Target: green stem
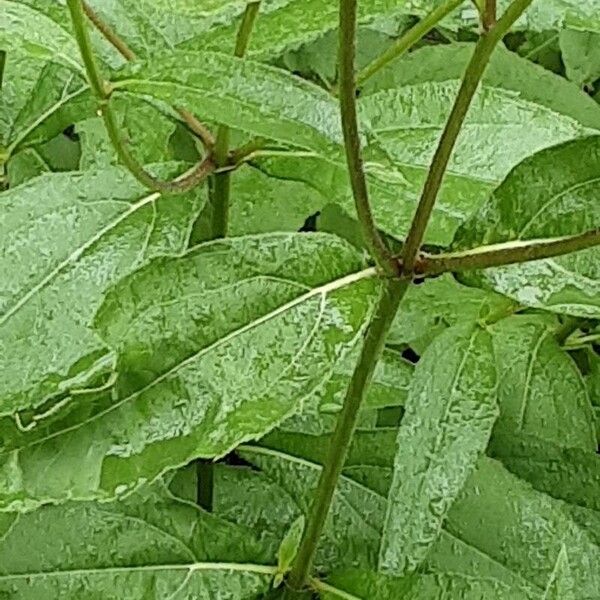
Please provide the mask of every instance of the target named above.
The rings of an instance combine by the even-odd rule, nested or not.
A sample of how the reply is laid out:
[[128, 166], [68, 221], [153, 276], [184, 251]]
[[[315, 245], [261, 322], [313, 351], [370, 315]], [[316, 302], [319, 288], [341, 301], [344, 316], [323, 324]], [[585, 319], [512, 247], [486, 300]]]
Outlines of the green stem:
[[414, 272], [419, 275], [437, 275], [447, 272], [458, 272], [468, 270], [484, 269], [551, 258], [587, 249], [600, 245], [600, 228], [577, 235], [552, 239], [533, 240], [526, 242], [511, 242], [489, 246], [485, 246], [462, 252], [432, 255], [423, 255], [416, 261]]
[[445, 17], [465, 1], [463, 0], [447, 0], [407, 31], [389, 48], [365, 67], [358, 74], [356, 80], [358, 87], [389, 63], [402, 55], [429, 32]]
[[370, 207], [366, 179], [362, 163], [356, 104], [355, 62], [357, 15], [357, 0], [340, 0], [339, 51], [339, 94], [341, 114], [348, 171], [359, 222], [367, 248], [379, 267], [389, 275], [396, 274], [397, 264], [379, 233]]
[[495, 47], [533, 0], [515, 0], [508, 8], [502, 17], [491, 30], [483, 33], [478, 42], [466, 70], [456, 99], [434, 155], [415, 215], [404, 246], [403, 257], [404, 273], [412, 272], [424, 235], [448, 165], [449, 160], [465, 118], [489, 60]]
[[560, 326], [557, 327], [554, 336], [557, 341], [562, 346], [572, 334], [589, 323], [589, 320], [579, 317], [566, 316]]
[[383, 287], [378, 305], [368, 327], [358, 362], [351, 378], [322, 469], [307, 523], [294, 564], [289, 576], [288, 585], [293, 590], [299, 590], [306, 585], [320, 537], [329, 511], [333, 496], [356, 426], [359, 410], [367, 391], [376, 365], [382, 353], [386, 337], [394, 318], [401, 300], [408, 288], [410, 281], [405, 278], [389, 278], [384, 280]]
[[[211, 234], [213, 238], [221, 238], [227, 236], [229, 217], [231, 176], [230, 172], [215, 173], [211, 195], [211, 200], [210, 204], [212, 212]], [[251, 34], [260, 6], [260, 1], [247, 4], [237, 35], [234, 53], [237, 58], [242, 58], [247, 50]], [[227, 166], [229, 162], [229, 152], [230, 130], [226, 125], [219, 125], [213, 151], [214, 160], [218, 169]]]
[[489, 31], [496, 25], [496, 21], [497, 5], [496, 0], [485, 0], [482, 16], [482, 25], [485, 31]]
[[76, 40], [84, 63], [88, 80], [95, 96], [110, 140], [120, 160], [138, 181], [150, 189], [164, 193], [183, 193], [196, 186], [208, 176], [214, 169], [214, 165], [211, 159], [207, 159], [198, 164], [189, 174], [171, 181], [161, 181], [150, 174], [137, 162], [127, 149], [120, 135], [119, 128], [115, 114], [109, 102], [111, 92], [101, 76], [94, 57], [81, 0], [67, 0]]

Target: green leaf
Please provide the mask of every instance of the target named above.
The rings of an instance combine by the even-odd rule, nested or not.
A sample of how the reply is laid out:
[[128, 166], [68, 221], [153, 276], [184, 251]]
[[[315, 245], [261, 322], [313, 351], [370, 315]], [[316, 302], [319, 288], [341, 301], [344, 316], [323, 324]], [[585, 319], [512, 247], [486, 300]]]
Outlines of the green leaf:
[[224, 54], [209, 52], [193, 52], [175, 51], [144, 64], [135, 64], [119, 73], [114, 79], [115, 95], [124, 93], [150, 96], [171, 104], [181, 105], [211, 121], [216, 121], [241, 131], [325, 153], [339, 155], [342, 139], [337, 103], [327, 92], [282, 70]]
[[20, 48], [34, 58], [50, 61], [62, 64], [81, 73], [84, 71], [79, 59], [79, 52], [75, 40], [58, 24], [41, 12], [33, 9], [21, 2], [9, 0], [0, 0], [0, 47], [7, 48]]
[[3, 400], [0, 414], [7, 415], [25, 409], [34, 409], [33, 422], [69, 399], [69, 390], [86, 387], [90, 370], [110, 368], [111, 360], [106, 347], [90, 329], [89, 324], [109, 286], [156, 255], [181, 252], [186, 245], [189, 229], [201, 206], [199, 198], [193, 193], [180, 203], [148, 193], [122, 168], [113, 168], [85, 173], [46, 174], [5, 192], [1, 195], [0, 238], [3, 269], [0, 278], [0, 369], [4, 375], [0, 381], [0, 394]]
[[320, 210], [325, 202], [322, 196], [308, 186], [298, 182], [281, 180], [269, 177], [255, 169], [243, 168], [236, 172], [231, 181], [231, 204], [229, 230], [231, 236], [280, 231], [298, 231], [309, 217]]
[[282, 581], [283, 576], [289, 571], [298, 551], [305, 524], [305, 518], [302, 514], [294, 521], [280, 544], [277, 555], [278, 560], [277, 571], [274, 586], [277, 587]]
[[528, 435], [509, 433], [500, 434], [495, 432], [488, 451], [491, 456], [501, 461], [508, 470], [529, 483], [536, 489], [558, 499], [589, 509], [600, 511], [600, 458], [596, 453], [575, 448], [563, 448], [557, 442], [553, 443]]
[[582, 377], [572, 358], [561, 348], [554, 336], [553, 323], [544, 318], [526, 315], [517, 315], [499, 322], [491, 328], [495, 345], [499, 375], [498, 397], [500, 406], [500, 416], [495, 429], [498, 433], [530, 434], [565, 447], [579, 448], [594, 452], [597, 447], [591, 403]]
[[572, 81], [581, 87], [590, 86], [600, 77], [600, 32], [593, 32], [577, 31], [568, 29], [560, 32], [560, 45], [565, 66], [567, 77]]
[[405, 600], [452, 600], [456, 599], [467, 600], [497, 599], [504, 600], [525, 600], [529, 597], [517, 588], [511, 588], [494, 579], [476, 578], [450, 573], [422, 574], [399, 578], [372, 571], [347, 570], [334, 573], [325, 583], [317, 583], [316, 587], [321, 592], [320, 597], [326, 600], [388, 600], [392, 598], [401, 598]]
[[428, 565], [432, 567], [473, 574], [472, 550], [487, 555], [503, 568], [520, 575], [541, 595], [550, 581], [561, 549], [566, 546], [576, 587], [574, 591], [577, 598], [594, 598], [600, 582], [600, 557], [597, 547], [586, 533], [567, 516], [560, 503], [538, 492], [506, 471], [497, 462], [483, 458], [465, 486], [461, 495], [448, 513], [445, 528], [460, 544], [453, 547], [443, 538], [428, 555]]
[[510, 299], [486, 290], [464, 286], [456, 281], [452, 275], [446, 274], [438, 278], [425, 280], [421, 285], [411, 286], [403, 299], [387, 339], [387, 343], [400, 345], [407, 344], [418, 353], [422, 353], [435, 337], [451, 326], [464, 322], [474, 323], [488, 319], [494, 320], [506, 316], [517, 310], [518, 305]]
[[[520, 241], [577, 234], [600, 226], [600, 207], [595, 193], [600, 175], [600, 136], [569, 142], [543, 151], [527, 159], [512, 171], [477, 214], [461, 227], [453, 247], [463, 249], [515, 240]], [[488, 269], [478, 274], [472, 273], [463, 275], [463, 280], [487, 285], [525, 305], [577, 316], [596, 317], [600, 316], [600, 250], [594, 248], [566, 256], [516, 265]]]
[[11, 156], [6, 166], [7, 179], [11, 188], [20, 185], [37, 176], [51, 171], [50, 167], [36, 148], [28, 148]]
[[557, 559], [554, 571], [543, 596], [543, 600], [574, 600], [573, 585], [569, 563], [568, 554], [565, 546], [563, 545]]
[[[349, 355], [335, 365], [331, 378], [310, 398], [306, 399], [299, 412], [281, 425], [281, 429], [317, 435], [333, 431], [338, 414], [341, 409], [348, 384], [358, 357], [359, 347], [357, 346]], [[412, 364], [402, 358], [398, 352], [386, 348], [376, 367], [370, 387], [362, 406], [362, 415], [359, 425], [363, 427], [371, 427], [376, 425], [378, 409], [403, 406], [406, 400], [414, 369]]]
[[[281, 539], [291, 522], [300, 515], [308, 515], [312, 500], [312, 491], [315, 487], [321, 470], [320, 464], [287, 453], [245, 444], [239, 450], [240, 456], [260, 468], [263, 473], [234, 469], [219, 472], [215, 486], [215, 511], [217, 515], [258, 531], [269, 531], [273, 537]], [[385, 498], [347, 476], [341, 475], [315, 561], [315, 566], [318, 570], [361, 566], [367, 568], [375, 566], [385, 511]], [[238, 507], [243, 498], [252, 498], [243, 513]]]
[[[483, 77], [483, 88], [502, 91], [530, 106], [538, 106], [557, 114], [574, 120], [587, 128], [600, 129], [600, 106], [574, 85], [563, 78], [508, 50], [501, 45], [494, 51]], [[384, 68], [365, 84], [362, 90], [362, 97], [377, 91], [389, 90], [435, 82], [441, 84], [460, 80], [471, 57], [475, 46], [471, 43], [454, 43], [450, 44], [426, 46], [409, 53], [397, 62], [392, 63]], [[522, 130], [523, 135], [530, 133]]]
[[[116, 353], [118, 376], [110, 397], [102, 397], [86, 411], [80, 410], [64, 418], [49, 434], [32, 444], [20, 439], [5, 441], [0, 489], [1, 504], [17, 508], [48, 500], [108, 498], [124, 494], [193, 458], [222, 456], [243, 441], [261, 436], [295, 411], [302, 401], [326, 380], [335, 363], [357, 342], [377, 295], [373, 269], [355, 273], [363, 264], [361, 256], [340, 240], [325, 235], [283, 234], [232, 239], [202, 245], [177, 258], [159, 258], [119, 282], [108, 294], [94, 321], [101, 338]], [[50, 480], [42, 475], [50, 462], [54, 476]]]
[[0, 593], [1, 597], [29, 600], [60, 598], [71, 600], [94, 598], [116, 600], [124, 597], [142, 600], [157, 592], [161, 598], [186, 596], [200, 599], [225, 598], [232, 600], [241, 600], [267, 590], [275, 568], [261, 565], [268, 560], [261, 545], [248, 531], [203, 512], [192, 504], [174, 498], [159, 486], [122, 502], [107, 504], [70, 502], [61, 506], [47, 506], [29, 514], [14, 516], [9, 526], [3, 528], [0, 544]]
[[451, 328], [437, 338], [428, 348], [416, 367], [403, 419], [398, 434], [396, 455], [380, 555], [379, 569], [390, 574], [401, 575], [414, 571], [423, 562], [431, 545], [438, 537], [444, 518], [476, 463], [478, 455], [485, 451], [497, 415], [495, 358], [490, 334], [476, 327], [463, 325]]
[[[285, 0], [279, 2], [279, 6], [272, 2], [274, 10], [262, 10], [253, 30], [249, 52], [251, 56], [266, 60], [287, 50], [295, 49], [308, 42], [315, 40], [325, 33], [337, 28], [338, 20], [338, 8], [335, 3], [318, 0]], [[440, 4], [441, 0], [366, 0], [358, 3], [358, 19], [360, 24], [371, 23], [376, 19], [387, 16], [392, 17], [404, 14], [414, 14], [423, 15], [431, 10], [434, 5]], [[233, 53], [235, 34], [240, 22], [235, 22], [230, 25], [215, 29], [184, 44], [183, 47], [218, 49]]]

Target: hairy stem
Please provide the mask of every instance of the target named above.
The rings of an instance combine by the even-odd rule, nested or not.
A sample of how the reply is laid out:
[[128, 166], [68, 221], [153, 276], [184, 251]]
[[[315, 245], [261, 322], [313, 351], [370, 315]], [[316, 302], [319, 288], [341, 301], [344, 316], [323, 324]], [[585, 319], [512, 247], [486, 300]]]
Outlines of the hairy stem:
[[[228, 229], [230, 198], [231, 174], [229, 171], [215, 174], [213, 184], [210, 204], [212, 212], [211, 235], [215, 238], [226, 237]], [[242, 58], [247, 50], [252, 30], [260, 7], [260, 1], [247, 3], [237, 35], [234, 52], [234, 56]], [[214, 160], [218, 168], [227, 166], [229, 158], [230, 129], [222, 124], [218, 129], [213, 151]]]
[[410, 280], [405, 278], [389, 278], [384, 281], [379, 303], [368, 327], [358, 362], [351, 378], [322, 469], [317, 488], [315, 497], [297, 555], [287, 583], [292, 590], [299, 590], [306, 585], [317, 547], [330, 507], [338, 480], [345, 461], [356, 426], [359, 410], [367, 391], [376, 365], [382, 353], [386, 337], [394, 318], [401, 300], [408, 288]]
[[[100, 17], [89, 5], [88, 3], [82, 0], [83, 11], [92, 23], [110, 44], [128, 61], [136, 60], [136, 56], [134, 52], [120, 36], [104, 21]], [[191, 132], [195, 134], [201, 141], [206, 148], [210, 150], [214, 144], [214, 138], [208, 128], [199, 121], [192, 113], [181, 107], [175, 107], [175, 109], [181, 117]]]
[[389, 63], [401, 56], [428, 33], [446, 16], [464, 2], [464, 0], [447, 0], [435, 9], [402, 35], [392, 46], [361, 70], [357, 75], [356, 80], [358, 87]]
[[370, 207], [366, 179], [362, 163], [356, 104], [355, 62], [356, 46], [357, 0], [340, 0], [338, 61], [339, 65], [339, 92], [341, 115], [348, 171], [358, 217], [364, 239], [369, 252], [383, 271], [388, 274], [396, 274], [396, 264], [378, 230]]
[[432, 255], [424, 254], [416, 260], [414, 272], [419, 275], [437, 275], [447, 272], [456, 272], [490, 268], [551, 258], [591, 248], [600, 245], [600, 229], [595, 229], [584, 233], [572, 236], [550, 239], [533, 240], [524, 242], [510, 242], [481, 247], [475, 249], [462, 252]]
[[404, 246], [403, 257], [404, 272], [409, 274], [413, 270], [419, 249], [445, 174], [451, 154], [471, 103], [492, 53], [496, 46], [518, 18], [534, 0], [515, 0], [508, 8], [500, 20], [488, 31], [483, 33], [478, 42], [466, 70], [456, 99], [433, 158], [418, 206]]

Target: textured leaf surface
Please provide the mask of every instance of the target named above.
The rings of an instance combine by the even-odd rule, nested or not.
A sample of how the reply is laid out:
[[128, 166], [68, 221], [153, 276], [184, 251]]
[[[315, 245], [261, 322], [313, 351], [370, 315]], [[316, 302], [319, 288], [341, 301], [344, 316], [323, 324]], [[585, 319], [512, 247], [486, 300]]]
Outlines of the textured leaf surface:
[[0, 0], [0, 46], [7, 48], [18, 46], [33, 57], [59, 63], [81, 72], [83, 68], [79, 61], [79, 52], [75, 41], [65, 30], [44, 14], [20, 2], [9, 0]]
[[[261, 58], [270, 58], [290, 49], [298, 48], [302, 44], [315, 40], [328, 31], [336, 29], [338, 21], [338, 11], [335, 3], [318, 0], [286, 0], [279, 2], [280, 6], [275, 10], [267, 10], [258, 20], [252, 35], [249, 54]], [[358, 4], [358, 18], [360, 23], [368, 23], [380, 17], [392, 17], [402, 14], [417, 14], [422, 15], [441, 2], [439, 0], [366, 0]], [[217, 28], [205, 35], [189, 41], [184, 47], [208, 47], [233, 52], [235, 36], [239, 21], [225, 27]]]
[[[288, 431], [297, 431], [309, 434], [317, 435], [332, 431], [342, 406], [348, 384], [358, 357], [358, 347], [335, 366], [331, 377], [319, 391], [306, 400], [298, 413], [283, 423], [281, 428]], [[400, 354], [392, 350], [385, 350], [376, 367], [370, 387], [362, 406], [362, 414], [360, 426], [375, 426], [378, 409], [403, 406], [406, 400], [414, 370], [413, 365], [402, 358]]]
[[[483, 89], [501, 90], [532, 106], [542, 107], [554, 113], [568, 117], [586, 127], [600, 129], [600, 106], [574, 85], [563, 78], [499, 45], [494, 52], [483, 77]], [[460, 43], [426, 46], [409, 53], [396, 62], [385, 67], [366, 83], [362, 90], [364, 96], [378, 91], [399, 89], [429, 82], [446, 83], [460, 80], [474, 50], [474, 44]]]
[[128, 598], [141, 600], [191, 597], [199, 599], [243, 599], [267, 589], [273, 568], [257, 564], [267, 559], [261, 546], [250, 533], [201, 511], [190, 503], [175, 499], [159, 488], [123, 502], [108, 504], [86, 503], [68, 503], [59, 507], [45, 507], [26, 515], [11, 515], [13, 521], [2, 530], [0, 545], [0, 593], [4, 598], [29, 600], [63, 598], [75, 600], [94, 597], [115, 600], [122, 598], [125, 589]]
[[[552, 576], [558, 556], [563, 546], [567, 549], [576, 587], [576, 598], [593, 598], [597, 592], [600, 575], [598, 550], [587, 533], [573, 522], [562, 509], [561, 504], [536, 491], [503, 469], [500, 464], [490, 459], [482, 459], [466, 485], [459, 499], [449, 512], [445, 527], [449, 533], [462, 542], [465, 548], [474, 549], [491, 557], [499, 564], [519, 574], [540, 591], [545, 590]], [[449, 556], [450, 549], [443, 543], [433, 548], [428, 558], [428, 563], [461, 572], [450, 565], [462, 559], [456, 547]]]
[[[21, 438], [6, 440], [0, 489], [3, 506], [20, 506], [46, 500], [103, 498], [123, 494], [196, 457], [222, 456], [239, 443], [260, 436], [291, 414], [326, 378], [335, 363], [357, 341], [376, 296], [377, 283], [367, 278], [373, 271], [353, 273], [362, 266], [362, 258], [345, 243], [326, 235], [283, 234], [242, 238], [202, 245], [179, 258], [159, 258], [119, 283], [109, 293], [94, 322], [106, 344], [117, 352], [119, 377], [110, 398], [102, 398], [97, 406], [67, 416], [46, 436], [29, 443]], [[52, 464], [53, 476], [50, 481], [43, 476], [46, 461]]]
[[579, 448], [593, 452], [597, 447], [592, 408], [585, 384], [575, 363], [556, 341], [552, 325], [545, 319], [522, 315], [499, 321], [492, 329], [499, 374], [498, 398], [500, 407], [500, 417], [496, 425], [497, 433], [521, 433], [533, 435], [566, 447]]
[[494, 579], [476, 578], [449, 573], [421, 574], [410, 577], [398, 578], [371, 571], [346, 570], [334, 574], [327, 582], [333, 585], [322, 592], [320, 597], [326, 600], [387, 600], [391, 598], [401, 598], [407, 600], [452, 600], [460, 598], [462, 600], [480, 600], [490, 598], [502, 600], [523, 600], [529, 598], [521, 590], [509, 587]]
[[171, 104], [181, 104], [207, 119], [219, 122], [248, 133], [327, 153], [336, 150], [342, 139], [336, 102], [327, 92], [280, 69], [218, 53], [177, 51], [145, 64], [133, 65], [118, 76], [115, 85], [118, 91], [152, 96]]
[[46, 400], [53, 398], [52, 403], [60, 401], [71, 388], [85, 387], [85, 371], [108, 350], [88, 326], [108, 287], [152, 257], [159, 254], [180, 252], [185, 246], [190, 227], [202, 204], [194, 194], [179, 202], [145, 192], [137, 182], [121, 168], [84, 173], [47, 174], [2, 194], [0, 217], [1, 261], [0, 282], [0, 369], [3, 374], [0, 383], [2, 402], [0, 414], [9, 414], [23, 409], [40, 407]]
[[404, 415], [398, 435], [393, 477], [389, 494], [389, 501], [380, 555], [380, 570], [392, 574], [401, 575], [415, 570], [425, 558], [430, 547], [439, 534], [444, 518], [476, 463], [478, 455], [485, 450], [497, 415], [495, 358], [490, 334], [477, 327], [463, 325], [452, 328], [441, 335], [429, 346], [416, 368]]
[[490, 444], [489, 455], [503, 462], [507, 469], [520, 478], [528, 482], [536, 489], [558, 499], [589, 509], [600, 511], [600, 458], [596, 453], [573, 448], [563, 448], [558, 444], [542, 440], [533, 436], [495, 433]]
[[505, 297], [486, 290], [464, 286], [456, 281], [453, 276], [447, 274], [434, 279], [428, 279], [420, 285], [410, 287], [402, 302], [387, 340], [391, 344], [407, 344], [421, 354], [435, 337], [451, 326], [464, 322], [475, 322], [489, 318], [497, 318], [504, 315], [508, 316], [519, 307], [516, 303]]
[[567, 76], [570, 80], [580, 86], [591, 86], [600, 76], [600, 32], [594, 33], [595, 32], [576, 31], [568, 29], [560, 32], [560, 45]]
[[[467, 248], [515, 240], [558, 237], [580, 233], [600, 226], [600, 204], [597, 200], [597, 187], [600, 180], [600, 137], [588, 137], [545, 150], [527, 159], [514, 169], [477, 214], [460, 229], [454, 247]], [[580, 316], [594, 317], [600, 314], [600, 252], [597, 248], [583, 251], [562, 257], [512, 266], [488, 269], [477, 275], [473, 274], [465, 275], [465, 279], [484, 283], [525, 305]]]

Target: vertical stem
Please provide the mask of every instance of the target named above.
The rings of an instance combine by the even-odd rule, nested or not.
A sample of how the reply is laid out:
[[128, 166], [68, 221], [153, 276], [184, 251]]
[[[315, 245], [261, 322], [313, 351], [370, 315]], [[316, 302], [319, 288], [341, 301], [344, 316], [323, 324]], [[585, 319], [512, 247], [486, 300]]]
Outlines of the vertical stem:
[[362, 162], [356, 104], [355, 62], [356, 46], [357, 0], [341, 0], [340, 5], [338, 58], [339, 56], [339, 96], [348, 172], [355, 202], [356, 209], [364, 240], [371, 255], [383, 271], [390, 275], [397, 274], [396, 262], [379, 233], [369, 205], [368, 190]]
[[357, 84], [359, 86], [390, 62], [402, 55], [430, 31], [446, 16], [464, 2], [464, 0], [447, 0], [431, 12], [406, 32], [389, 48], [360, 71], [357, 76]]
[[325, 524], [339, 476], [342, 470], [355, 429], [360, 408], [373, 375], [374, 370], [383, 350], [386, 337], [394, 318], [401, 300], [408, 288], [410, 279], [389, 278], [384, 281], [379, 303], [368, 327], [358, 362], [351, 378], [345, 397], [343, 407], [339, 415], [320, 477], [308, 520], [294, 564], [289, 576], [288, 585], [293, 590], [299, 590], [306, 584], [312, 565], [318, 542]]
[[423, 240], [427, 226], [445, 174], [451, 154], [471, 103], [492, 53], [498, 43], [533, 0], [515, 0], [509, 7], [503, 16], [491, 30], [483, 33], [478, 42], [465, 73], [456, 99], [432, 161], [419, 203], [403, 249], [403, 267], [405, 274], [413, 271], [418, 252]]
[[[231, 174], [227, 172], [215, 174], [213, 185], [210, 204], [212, 211], [212, 218], [211, 233], [213, 238], [219, 238], [227, 236], [229, 216]], [[247, 4], [238, 32], [235, 45], [234, 56], [242, 58], [247, 50], [251, 34], [260, 6], [260, 1], [255, 1]], [[229, 128], [224, 125], [218, 127], [213, 153], [213, 157], [217, 168], [226, 166], [228, 158], [230, 134]]]
[[485, 31], [490, 31], [496, 24], [496, 15], [497, 11], [496, 0], [485, 0], [485, 2], [482, 17], [482, 24]]

